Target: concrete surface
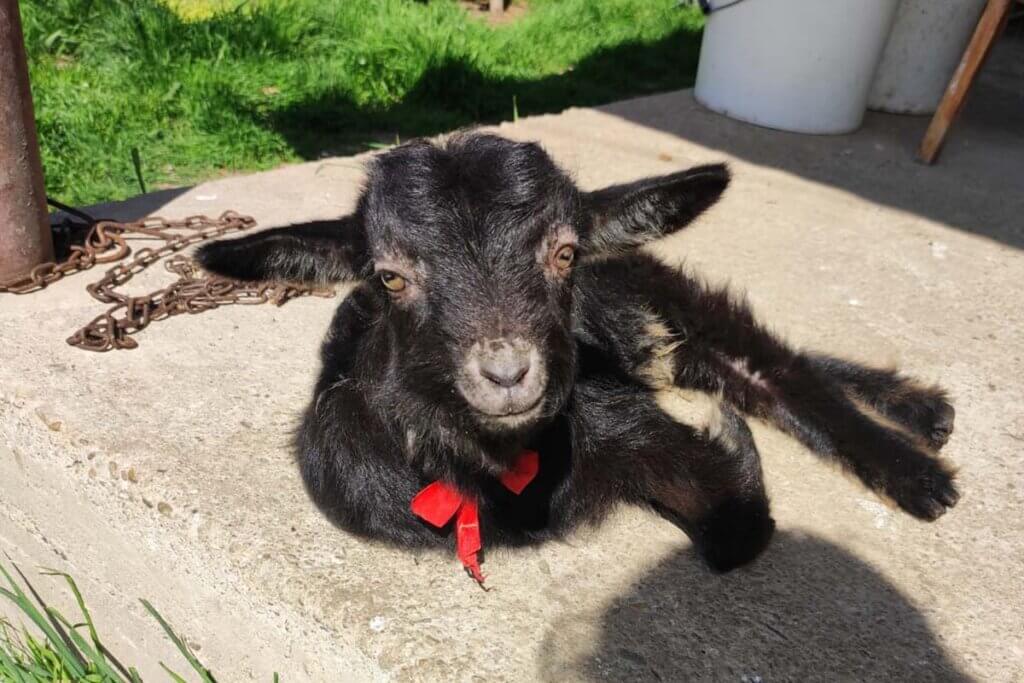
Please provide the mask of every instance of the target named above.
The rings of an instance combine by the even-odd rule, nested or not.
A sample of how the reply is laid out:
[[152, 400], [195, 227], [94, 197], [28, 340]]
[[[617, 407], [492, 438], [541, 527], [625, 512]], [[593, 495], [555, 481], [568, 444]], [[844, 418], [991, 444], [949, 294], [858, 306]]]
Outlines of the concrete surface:
[[[134, 599], [149, 597], [224, 680], [268, 679], [275, 669], [291, 681], [435, 680], [1022, 680], [1024, 668], [1024, 462], [1024, 305], [1024, 135], [1021, 79], [1012, 65], [977, 89], [938, 166], [928, 169], [911, 161], [926, 120], [873, 114], [858, 134], [832, 138], [804, 137], [758, 129], [705, 112], [684, 92], [521, 120], [500, 130], [515, 138], [540, 140], [587, 188], [723, 159], [732, 163], [736, 181], [724, 200], [700, 224], [656, 247], [658, 254], [747, 291], [757, 310], [792, 342], [876, 362], [899, 361], [907, 370], [950, 388], [958, 411], [957, 431], [944, 452], [961, 467], [962, 502], [931, 526], [898, 514], [776, 432], [754, 425], [780, 532], [766, 554], [752, 567], [721, 577], [703, 570], [683, 534], [651, 514], [626, 508], [600, 529], [583, 531], [565, 543], [488, 557], [490, 593], [481, 592], [446, 554], [414, 556], [355, 540], [327, 524], [306, 499], [286, 444], [317, 372], [316, 350], [337, 300], [302, 299], [281, 307], [237, 307], [156, 324], [140, 335], [138, 350], [94, 355], [65, 345], [64, 338], [102, 309], [83, 289], [99, 272], [76, 276], [32, 296], [0, 298], [0, 548], [26, 569], [52, 565], [75, 573], [114, 649], [129, 659], [182, 665]], [[137, 207], [170, 217], [234, 209], [254, 215], [266, 227], [346, 212], [356, 196], [360, 172], [356, 159], [329, 159], [267, 173], [209, 182], [168, 198], [106, 208], [129, 216]], [[59, 585], [40, 576], [37, 586], [59, 595]]]

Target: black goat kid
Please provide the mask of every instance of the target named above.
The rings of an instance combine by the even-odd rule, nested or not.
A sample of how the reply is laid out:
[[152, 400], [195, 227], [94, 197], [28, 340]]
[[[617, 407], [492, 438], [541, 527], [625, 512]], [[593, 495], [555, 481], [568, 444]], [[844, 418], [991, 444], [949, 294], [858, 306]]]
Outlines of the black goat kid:
[[[473, 514], [459, 515], [458, 534], [479, 521], [485, 545], [519, 545], [543, 541], [600, 519], [619, 501], [652, 508], [687, 532], [712, 568], [724, 571], [754, 559], [774, 531], [757, 451], [741, 413], [768, 420], [918, 518], [934, 521], [958, 500], [951, 469], [934, 455], [952, 432], [954, 412], [941, 389], [922, 385], [896, 372], [793, 350], [765, 330], [742, 302], [636, 251], [636, 247], [686, 226], [718, 199], [730, 180], [725, 166], [709, 166], [583, 193], [540, 147], [488, 135], [466, 134], [435, 144], [418, 140], [374, 158], [356, 212], [347, 218], [288, 227], [207, 245], [197, 255], [205, 269], [241, 280], [361, 281], [339, 307], [322, 348], [323, 369], [295, 441], [302, 472], [312, 499], [342, 528], [359, 535], [408, 547], [451, 545], [446, 519], [461, 505]], [[438, 529], [412, 513], [409, 502], [435, 480], [449, 487]], [[528, 451], [539, 452], [539, 471], [518, 496], [499, 480]], [[477, 578], [473, 546], [464, 553], [459, 554]]]

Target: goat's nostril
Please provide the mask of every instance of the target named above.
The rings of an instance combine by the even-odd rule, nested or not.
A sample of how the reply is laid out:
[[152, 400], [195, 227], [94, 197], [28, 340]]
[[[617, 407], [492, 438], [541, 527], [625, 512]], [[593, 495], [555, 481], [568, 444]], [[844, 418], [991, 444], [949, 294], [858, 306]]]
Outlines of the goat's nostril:
[[512, 388], [521, 382], [530, 369], [530, 360], [527, 354], [508, 356], [503, 357], [490, 359], [480, 363], [480, 374], [492, 383], [504, 388]]

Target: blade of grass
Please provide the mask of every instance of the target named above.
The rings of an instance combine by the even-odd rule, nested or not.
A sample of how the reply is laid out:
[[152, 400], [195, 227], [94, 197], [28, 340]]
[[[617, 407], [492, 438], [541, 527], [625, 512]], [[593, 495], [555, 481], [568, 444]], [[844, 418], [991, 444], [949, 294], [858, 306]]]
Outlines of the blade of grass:
[[85, 672], [77, 656], [69, 649], [64, 641], [57, 633], [49, 622], [28, 598], [4, 567], [0, 563], [0, 571], [14, 591], [0, 587], [0, 594], [12, 601], [43, 633], [56, 653], [65, 664], [71, 674], [80, 677], [84, 676]]
[[[41, 573], [47, 576], [59, 576], [64, 578], [71, 590], [82, 614], [85, 619], [85, 624], [72, 624], [58, 611], [46, 606], [46, 611], [51, 620], [55, 619], [67, 628], [67, 633], [87, 662], [92, 665], [98, 675], [105, 676], [104, 680], [117, 681], [123, 681], [131, 678], [130, 673], [109, 653], [100, 640], [91, 614], [75, 581], [69, 574], [52, 569], [45, 568]], [[83, 625], [88, 628], [92, 645], [85, 641], [76, 631]]]
[[199, 674], [204, 683], [217, 683], [212, 674], [201, 664], [188, 647], [177, 635], [158, 611], [145, 599], [141, 599], [140, 601], [146, 610], [156, 619], [170, 639], [196, 672]]
[[[51, 577], [62, 577], [68, 584], [82, 614], [85, 618], [85, 623], [89, 630], [89, 637], [96, 652], [92, 659], [97, 668], [107, 671], [112, 678], [118, 679], [118, 673], [122, 679], [132, 680], [132, 670], [126, 670], [119, 660], [103, 644], [99, 639], [99, 635], [96, 631], [96, 626], [92, 619], [92, 615], [72, 575], [64, 571], [46, 568], [42, 573]], [[110, 670], [108, 663], [113, 666], [116, 672]], [[135, 676], [139, 676], [136, 671]]]
[[21, 649], [15, 639], [16, 636], [11, 635], [15, 630], [13, 626], [4, 618], [0, 616], [0, 645], [5, 645], [7, 651], [18, 653]]
[[63, 644], [83, 670], [86, 668], [86, 658], [80, 653], [64, 628], [51, 612], [49, 606], [26, 576], [15, 563], [13, 567], [47, 618], [54, 631], [60, 638]]
[[15, 671], [24, 677], [30, 673], [28, 663], [30, 654], [25, 647], [17, 635], [17, 631], [4, 619], [0, 618], [0, 652], [7, 656]]
[[78, 647], [86, 656], [88, 661], [97, 672], [107, 677], [111, 681], [120, 682], [124, 680], [115, 670], [110, 667], [99, 650], [92, 648], [89, 644], [61, 614], [54, 609], [50, 608], [52, 614], [69, 628], [68, 633]]
[[129, 680], [132, 683], [140, 683], [138, 674], [133, 667], [126, 668], [106, 647], [101, 644], [100, 648], [106, 660], [121, 674], [122, 678]]
[[106, 663], [103, 653], [103, 647], [98, 636], [91, 614], [88, 609], [74, 579], [67, 573], [52, 569], [45, 569], [42, 574], [50, 576], [59, 576], [64, 578], [70, 588], [80, 610], [85, 619], [89, 634], [99, 660], [104, 664]]
[[162, 662], [160, 662], [160, 665], [171, 678], [175, 683], [188, 683], [182, 677], [173, 671]]
[[65, 627], [69, 638], [82, 655], [87, 665], [95, 659], [98, 654], [95, 650], [77, 631], [67, 618], [56, 609], [52, 607], [47, 607], [46, 612], [51, 619], [56, 621]]
[[[0, 586], [0, 596], [7, 598], [43, 633], [42, 638], [25, 628], [15, 629], [9, 621], [0, 616], [0, 681], [18, 683], [49, 683], [53, 681], [72, 683], [143, 683], [135, 668], [126, 668], [103, 646], [91, 614], [74, 579], [67, 573], [51, 569], [42, 570], [43, 575], [64, 577], [73, 594], [85, 621], [81, 623], [73, 623], [56, 608], [48, 606], [17, 565], [12, 563], [22, 582], [18, 583], [4, 565], [0, 563], [0, 573], [10, 587]], [[204, 683], [217, 683], [213, 674], [200, 663], [188, 645], [153, 606], [146, 600], [140, 600], [144, 607], [158, 622], [165, 633]], [[185, 679], [163, 663], [158, 662], [174, 683], [186, 683]], [[38, 606], [21, 587], [22, 583], [27, 587]], [[273, 682], [280, 683], [280, 675], [274, 671]], [[80, 631], [84, 626], [88, 631], [88, 638]]]
[[5, 648], [0, 647], [0, 674], [3, 674], [4, 680], [11, 680], [17, 683], [31, 683], [31, 679], [26, 677], [21, 666], [5, 652]]
[[25, 630], [25, 638], [28, 654], [26, 658], [26, 668], [35, 676], [41, 680], [60, 680], [66, 677], [66, 671], [61, 658], [46, 641], [40, 642]]
[[142, 173], [142, 166], [140, 153], [138, 147], [131, 147], [131, 156], [136, 177], [138, 183], [141, 191], [144, 195], [147, 192]]

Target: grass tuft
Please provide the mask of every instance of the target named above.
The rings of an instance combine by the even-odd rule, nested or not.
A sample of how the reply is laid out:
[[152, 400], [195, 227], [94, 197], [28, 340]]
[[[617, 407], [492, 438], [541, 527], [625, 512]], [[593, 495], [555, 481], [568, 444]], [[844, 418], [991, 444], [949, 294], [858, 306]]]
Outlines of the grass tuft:
[[[141, 683], [142, 679], [134, 667], [127, 667], [114, 657], [101, 641], [91, 614], [76, 583], [70, 575], [54, 570], [43, 570], [42, 575], [63, 578], [75, 599], [83, 621], [74, 624], [56, 609], [48, 606], [23, 573], [15, 566], [20, 582], [0, 562], [0, 574], [7, 586], [0, 585], [0, 595], [12, 603], [16, 611], [35, 627], [35, 632], [25, 627], [17, 628], [0, 616], [0, 681], [20, 683], [41, 683], [55, 681], [73, 683]], [[144, 607], [154, 618], [202, 683], [216, 683], [214, 676], [199, 660], [158, 611], [147, 600], [141, 600]], [[161, 661], [161, 666], [172, 681], [184, 683], [185, 679]], [[81, 635], [84, 627], [88, 637]], [[279, 681], [276, 672], [273, 681]]]
[[693, 83], [703, 19], [697, 10], [677, 8], [675, 0], [529, 0], [529, 10], [514, 22], [493, 26], [470, 16], [453, 0], [21, 0], [48, 191], [52, 195], [78, 205], [129, 196], [139, 190], [132, 150], [145, 161], [146, 185], [157, 188], [187, 184], [227, 172], [262, 169], [288, 162], [368, 149], [370, 145], [462, 127], [684, 87]]

